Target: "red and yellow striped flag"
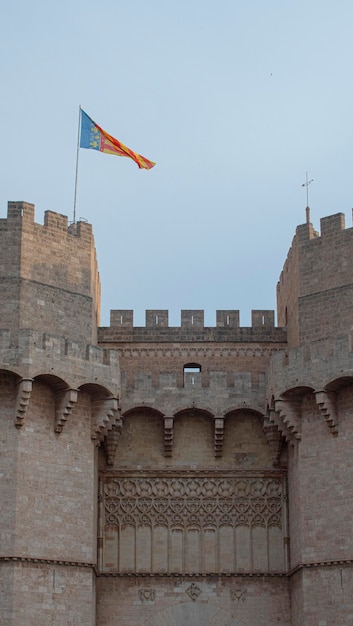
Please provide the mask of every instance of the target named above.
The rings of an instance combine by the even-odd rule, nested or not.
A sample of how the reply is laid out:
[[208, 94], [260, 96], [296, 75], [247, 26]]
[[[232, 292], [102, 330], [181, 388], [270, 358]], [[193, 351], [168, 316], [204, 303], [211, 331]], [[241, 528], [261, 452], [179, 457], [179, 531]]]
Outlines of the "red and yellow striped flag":
[[148, 169], [148, 170], [154, 167], [155, 163], [133, 151], [105, 131], [97, 124], [81, 109], [81, 120], [80, 143], [80, 147], [83, 148], [94, 149], [106, 153], [130, 158], [136, 162], [139, 168]]

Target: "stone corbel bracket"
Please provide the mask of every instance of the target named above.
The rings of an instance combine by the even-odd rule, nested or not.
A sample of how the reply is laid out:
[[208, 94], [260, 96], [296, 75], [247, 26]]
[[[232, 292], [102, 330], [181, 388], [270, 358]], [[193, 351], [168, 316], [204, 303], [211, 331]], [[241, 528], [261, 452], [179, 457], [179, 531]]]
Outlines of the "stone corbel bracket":
[[164, 419], [164, 457], [172, 457], [173, 446], [174, 428], [174, 418], [165, 416]]
[[332, 434], [338, 434], [338, 420], [336, 408], [336, 395], [334, 392], [330, 392], [322, 390], [315, 392], [315, 399], [320, 411], [324, 418]]
[[55, 424], [54, 429], [56, 433], [61, 433], [66, 422], [68, 418], [71, 413], [73, 407], [77, 402], [78, 394], [78, 390], [74, 389], [67, 389], [67, 390], [57, 393], [55, 399]]
[[23, 426], [24, 420], [26, 416], [30, 400], [32, 389], [33, 383], [33, 379], [21, 379], [17, 386], [16, 410], [15, 411], [15, 427], [19, 429]]
[[115, 423], [104, 438], [104, 448], [108, 466], [114, 464], [115, 455], [119, 440], [121, 435], [123, 424], [122, 418], [118, 418]]
[[278, 427], [275, 423], [271, 422], [270, 418], [265, 416], [264, 418], [263, 427], [264, 432], [270, 451], [271, 458], [273, 465], [278, 465], [279, 463], [281, 451], [282, 450], [283, 438], [281, 433]]
[[279, 420], [276, 420], [276, 424], [288, 442], [294, 439], [300, 440], [302, 436], [301, 433], [301, 402], [297, 400], [287, 399], [280, 398], [274, 401], [275, 412], [279, 415]]
[[214, 417], [214, 457], [221, 457], [223, 452], [224, 434], [224, 417]]
[[118, 408], [118, 398], [103, 398], [105, 399], [93, 400], [92, 403], [92, 423], [91, 438], [97, 442], [97, 446], [103, 440], [105, 435], [109, 432], [116, 423], [116, 415]]
[[268, 421], [268, 425], [274, 426], [277, 427], [277, 428], [280, 433], [282, 437], [284, 437], [286, 441], [290, 441], [292, 437], [291, 433], [288, 428], [287, 428], [283, 422], [282, 418], [280, 416], [274, 409], [270, 409], [267, 417]]

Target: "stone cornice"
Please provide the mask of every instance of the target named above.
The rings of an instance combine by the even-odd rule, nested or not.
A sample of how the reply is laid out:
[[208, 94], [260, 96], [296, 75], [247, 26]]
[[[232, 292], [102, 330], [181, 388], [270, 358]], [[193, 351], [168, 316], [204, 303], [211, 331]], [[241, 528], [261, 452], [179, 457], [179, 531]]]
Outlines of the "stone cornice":
[[278, 577], [285, 578], [289, 575], [284, 572], [239, 572], [219, 573], [215, 572], [205, 573], [185, 573], [180, 572], [172, 573], [130, 573], [108, 572], [99, 572], [98, 577], [129, 578], [147, 578], [154, 579], [173, 578], [184, 579], [197, 578], [206, 579], [215, 578], [219, 579], [250, 578], [276, 578]]
[[192, 345], [177, 346], [167, 345], [164, 347], [149, 347], [139, 346], [134, 347], [128, 346], [124, 347], [118, 346], [116, 350], [120, 356], [127, 358], [131, 357], [144, 356], [149, 357], [153, 356], [160, 357], [178, 357], [183, 358], [191, 356], [196, 356], [200, 358], [203, 356], [212, 357], [252, 357], [269, 357], [278, 352], [282, 352], [285, 346], [281, 347], [274, 347], [273, 345], [265, 346], [242, 346], [226, 347], [221, 345], [215, 346], [214, 344], [204, 345], [200, 346]]
[[316, 568], [323, 568], [341, 566], [353, 566], [353, 559], [340, 559], [338, 560], [322, 561], [303, 563], [297, 564], [294, 568], [290, 569], [287, 575], [289, 577], [305, 569]]
[[169, 476], [176, 477], [182, 476], [191, 477], [213, 477], [233, 476], [237, 477], [241, 476], [245, 476], [256, 479], [256, 478], [277, 477], [281, 475], [286, 476], [287, 470], [283, 468], [245, 469], [238, 469], [217, 468], [213, 466], [201, 469], [195, 468], [178, 467], [171, 468], [165, 467], [159, 469], [155, 469], [143, 468], [139, 470], [129, 469], [99, 470], [100, 475], [115, 477], [139, 477], [146, 478], [151, 477], [164, 478]]
[[75, 561], [71, 561], [55, 559], [51, 559], [31, 557], [7, 556], [0, 556], [0, 562], [14, 562], [34, 564], [46, 564], [58, 566], [66, 566], [90, 569], [96, 570], [96, 564], [92, 563]]
[[98, 577], [131, 578], [155, 578], [159, 579], [166, 578], [188, 578], [216, 578], [220, 579], [227, 578], [263, 578], [290, 577], [305, 569], [334, 567], [341, 566], [353, 566], [353, 559], [345, 559], [302, 563], [298, 564], [287, 572], [256, 572], [200, 573], [184, 573], [180, 572], [172, 573], [139, 573], [99, 572], [95, 563], [31, 557], [7, 556], [0, 556], [0, 562], [27, 563], [33, 565], [46, 565], [92, 569]]

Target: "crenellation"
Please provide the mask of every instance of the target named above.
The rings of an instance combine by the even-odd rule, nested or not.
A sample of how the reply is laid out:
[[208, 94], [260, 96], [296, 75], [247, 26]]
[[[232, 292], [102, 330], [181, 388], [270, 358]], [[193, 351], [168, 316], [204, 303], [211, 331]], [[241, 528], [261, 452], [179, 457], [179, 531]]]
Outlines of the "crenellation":
[[198, 328], [204, 328], [204, 310], [181, 310], [181, 329], [190, 329], [194, 330]]
[[7, 218], [12, 220], [13, 219], [23, 218], [30, 222], [34, 223], [35, 211], [35, 205], [27, 202], [19, 201], [9, 201], [8, 204]]
[[320, 219], [321, 238], [330, 237], [334, 235], [339, 235], [340, 231], [345, 230], [345, 215], [342, 213], [337, 213], [337, 214], [325, 217]]
[[[68, 226], [67, 217], [50, 211], [45, 212], [44, 225], [34, 223], [34, 205], [23, 202], [9, 202], [8, 207], [8, 215], [0, 232], [0, 286], [2, 294], [6, 295], [6, 304], [2, 313], [3, 326], [10, 328], [15, 340], [18, 329], [28, 328], [32, 330], [41, 329], [90, 343], [96, 342], [100, 311], [100, 283], [91, 224], [81, 223], [75, 224], [75, 233]], [[26, 307], [20, 304], [25, 301]]]
[[51, 211], [47, 210], [44, 216], [44, 227], [48, 229], [67, 231], [68, 229], [68, 217]]
[[267, 329], [274, 328], [274, 311], [264, 310], [257, 310], [252, 312], [252, 328], [262, 327]]
[[220, 328], [230, 328], [228, 327], [235, 328], [233, 327], [239, 328], [239, 310], [216, 310], [216, 326]]
[[257, 311], [252, 311], [252, 327], [239, 327], [239, 311], [217, 311], [217, 319], [216, 326], [207, 327], [203, 326], [204, 311], [181, 311], [181, 327], [168, 327], [168, 310], [146, 310], [146, 327], [133, 326], [133, 311], [115, 310], [110, 313], [110, 327], [100, 327], [98, 331], [99, 343], [106, 346], [129, 343], [149, 342], [168, 343], [201, 343], [210, 342], [225, 343], [234, 342], [238, 343], [257, 342], [286, 343], [287, 336], [286, 328], [274, 327], [274, 311], [263, 310]]
[[168, 310], [146, 310], [146, 328], [153, 327], [157, 327], [168, 328]]
[[131, 328], [133, 327], [133, 310], [110, 310], [110, 327], [114, 329], [121, 326]]

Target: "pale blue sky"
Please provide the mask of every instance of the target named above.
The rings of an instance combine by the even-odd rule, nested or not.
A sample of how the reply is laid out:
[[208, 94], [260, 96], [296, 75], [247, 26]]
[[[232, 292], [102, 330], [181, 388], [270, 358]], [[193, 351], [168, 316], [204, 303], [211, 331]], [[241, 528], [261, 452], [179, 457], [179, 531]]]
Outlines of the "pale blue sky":
[[312, 221], [318, 230], [320, 217], [343, 210], [347, 226], [351, 226], [353, 147], [353, 0], [221, 0], [217, 3], [206, 0], [149, 0], [113, 0], [87, 1], [1, 0], [0, 5], [0, 68], [2, 133], [0, 203], [0, 215], [5, 218], [7, 200], [25, 200], [36, 204], [36, 221], [42, 223], [46, 208], [72, 217], [79, 103], [100, 126], [137, 152], [158, 163], [152, 171], [140, 171], [132, 161], [87, 150], [80, 150], [77, 214], [93, 224], [102, 283], [102, 325], [109, 324], [109, 309], [134, 308], [136, 324], [143, 325], [145, 308], [170, 309], [170, 325], [180, 325], [180, 309], [205, 309], [206, 325], [215, 325], [215, 309], [240, 309], [241, 325], [249, 325], [250, 309], [275, 308], [275, 286], [297, 224], [305, 222], [305, 170], [313, 180], [309, 198]]

